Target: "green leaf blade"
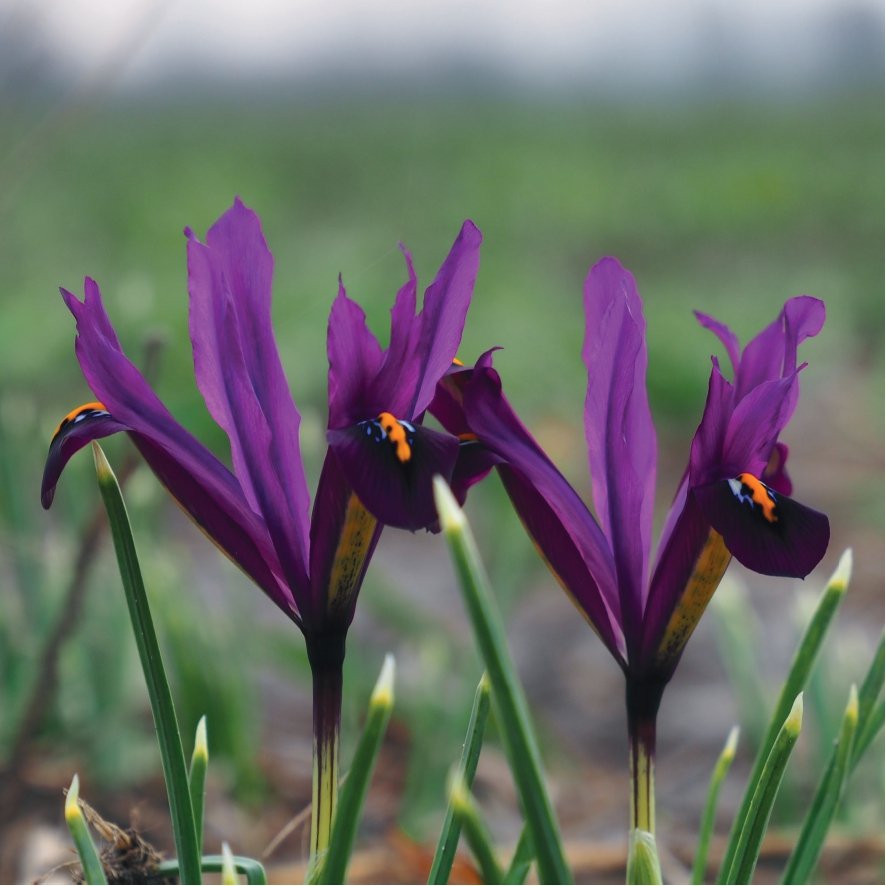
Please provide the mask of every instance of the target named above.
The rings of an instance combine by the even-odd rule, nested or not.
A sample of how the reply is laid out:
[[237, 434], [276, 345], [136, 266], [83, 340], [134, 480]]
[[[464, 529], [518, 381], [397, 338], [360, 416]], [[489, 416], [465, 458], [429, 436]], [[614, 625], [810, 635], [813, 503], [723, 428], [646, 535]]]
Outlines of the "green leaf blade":
[[738, 726], [734, 726], [731, 731], [716, 763], [711, 778], [700, 826], [698, 847], [693, 866], [692, 877], [692, 883], [697, 885], [703, 882], [707, 866], [707, 862], [711, 836], [713, 831], [717, 802], [722, 784], [734, 760], [737, 746], [739, 731]]
[[829, 828], [840, 802], [851, 767], [853, 747], [858, 723], [859, 705], [858, 694], [853, 684], [842, 721], [839, 734], [831, 757], [814, 796], [801, 830], [800, 835], [783, 872], [782, 883], [807, 883], [819, 857]]
[[530, 829], [524, 824], [510, 864], [504, 875], [503, 883], [519, 886], [525, 882], [535, 856]]
[[66, 823], [75, 845], [82, 867], [85, 882], [89, 884], [107, 884], [107, 879], [97, 851], [89, 832], [88, 827], [79, 804], [79, 778], [75, 773], [67, 794], [64, 810]]
[[752, 798], [741, 827], [731, 865], [723, 882], [727, 884], [746, 884], [751, 882], [767, 827], [788, 760], [799, 736], [802, 725], [803, 704], [801, 693], [796, 699], [784, 723], [775, 740], [759, 777], [749, 786], [753, 788]]
[[205, 794], [205, 785], [208, 766], [208, 749], [206, 723], [206, 716], [201, 716], [196, 729], [195, 739], [188, 776], [189, 790], [191, 801], [198, 851], [202, 854], [203, 840], [203, 829]]
[[852, 572], [852, 553], [848, 548], [841, 557], [837, 567], [821, 595], [815, 610], [797, 647], [785, 681], [771, 717], [767, 731], [756, 756], [742, 802], [733, 822], [724, 856], [718, 875], [718, 882], [723, 883], [734, 863], [742, 828], [753, 800], [754, 790], [796, 697], [800, 695], [805, 688], [827, 632], [847, 591]]
[[483, 881], [488, 884], [498, 884], [503, 882], [504, 873], [497, 859], [489, 832], [482, 819], [471, 794], [465, 783], [461, 773], [456, 771], [450, 787], [450, 803], [456, 818], [460, 823], [469, 846], [478, 865]]
[[475, 639], [483, 657], [492, 687], [492, 703], [520, 798], [525, 819], [532, 832], [539, 878], [542, 883], [571, 883], [572, 877], [565, 861], [559, 829], [544, 785], [541, 757], [531, 724], [528, 706], [508, 650], [503, 627], [467, 521], [444, 480], [435, 476], [434, 493], [443, 533], [451, 552], [458, 580], [473, 628]]
[[181, 867], [182, 879], [189, 883], [201, 884], [200, 854], [192, 808], [189, 782], [176, 715], [151, 615], [126, 508], [118, 482], [99, 444], [92, 442], [99, 487], [106, 509], [139, 655], [147, 686], [159, 744], [177, 853]]
[[[490, 687], [488, 675], [484, 673], [476, 689], [461, 758], [458, 765], [468, 789], [472, 787], [478, 763], [490, 707]], [[460, 824], [455, 814], [451, 803], [449, 801], [428, 878], [428, 884], [446, 884], [448, 880], [456, 853], [460, 829]]]
[[340, 794], [334, 817], [328, 850], [317, 866], [313, 875], [309, 875], [309, 881], [324, 884], [343, 883], [356, 838], [357, 828], [368, 788], [374, 769], [377, 756], [389, 722], [394, 702], [394, 658], [388, 654], [370, 699], [367, 720], [357, 746], [351, 767]]

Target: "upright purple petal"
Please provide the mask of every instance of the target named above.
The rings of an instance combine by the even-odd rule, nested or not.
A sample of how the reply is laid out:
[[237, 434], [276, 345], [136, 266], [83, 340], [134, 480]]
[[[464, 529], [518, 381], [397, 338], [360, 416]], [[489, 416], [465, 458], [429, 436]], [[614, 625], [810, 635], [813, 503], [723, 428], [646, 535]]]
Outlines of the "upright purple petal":
[[[719, 466], [732, 403], [732, 387], [721, 374], [718, 360], [712, 357], [712, 368], [703, 416], [692, 441], [689, 464], [680, 482], [664, 522], [659, 543], [656, 564], [651, 578], [644, 623], [644, 645], [649, 646], [649, 634], [665, 627], [660, 623], [688, 582], [688, 573], [700, 555], [706, 539], [699, 512], [688, 499], [690, 487], [720, 477]], [[671, 589], [667, 585], [668, 580], [676, 583]], [[671, 540], [676, 532], [679, 538]]]
[[257, 396], [248, 373], [246, 356], [242, 349], [239, 324], [231, 305], [226, 304], [222, 318], [224, 338], [222, 344], [226, 357], [221, 380], [226, 398], [234, 415], [243, 458], [243, 465], [257, 500], [258, 508], [274, 546], [284, 575], [298, 602], [309, 590], [307, 539], [302, 536], [308, 527], [300, 522], [302, 515], [294, 510], [301, 505], [300, 497], [291, 495], [284, 482], [286, 467], [279, 462], [284, 453], [275, 438], [269, 418]]
[[384, 361], [372, 387], [385, 393], [385, 404], [382, 409], [409, 420], [414, 417], [410, 413], [414, 392], [419, 381], [420, 363], [416, 356], [421, 330], [421, 318], [416, 316], [416, 301], [417, 281], [411, 255], [401, 244], [407, 268], [408, 278], [398, 293], [391, 311], [391, 327], [389, 347], [384, 355]]
[[423, 412], [431, 401], [438, 381], [450, 367], [458, 349], [479, 266], [479, 251], [483, 235], [469, 219], [464, 224], [453, 246], [430, 287], [426, 290], [421, 315], [421, 333], [417, 356], [419, 363], [418, 381], [407, 419], [413, 420]]
[[[236, 473], [253, 508], [276, 500], [277, 510], [266, 518], [269, 526], [286, 521], [287, 559], [292, 558], [291, 580], [305, 586], [307, 579], [308, 534], [310, 501], [299, 448], [300, 415], [294, 405], [276, 345], [271, 318], [273, 259], [263, 237], [259, 217], [238, 200], [208, 231], [206, 244], [202, 244], [188, 231], [189, 321], [197, 382], [212, 416], [228, 434]], [[246, 415], [252, 412], [268, 436], [260, 461], [255, 461], [254, 423]], [[233, 365], [243, 375], [232, 385], [230, 377]], [[239, 401], [232, 400], [232, 387], [240, 391]], [[230, 317], [230, 328], [225, 328], [226, 317]]]
[[632, 636], [638, 642], [651, 540], [656, 464], [656, 437], [646, 393], [647, 353], [645, 339], [645, 321], [633, 276], [611, 257], [593, 266], [586, 280], [584, 295], [586, 329], [583, 357], [589, 373], [584, 418], [595, 507], [614, 554], [624, 627], [630, 649]]
[[116, 422], [130, 431], [134, 441], [152, 468], [176, 499], [202, 529], [291, 617], [297, 620], [295, 601], [279, 580], [282, 570], [264, 526], [250, 507], [236, 478], [217, 458], [176, 422], [137, 369], [122, 352], [104, 309], [98, 288], [93, 281], [87, 280], [85, 301], [81, 302], [70, 292], [62, 290], [63, 298], [77, 321], [76, 353], [87, 383]]
[[822, 330], [826, 317], [825, 303], [820, 300], [809, 296], [800, 296], [791, 299], [784, 305], [785, 339], [785, 355], [783, 371], [782, 375], [787, 375], [793, 372], [797, 367], [797, 351], [800, 344], [808, 338], [816, 336]]
[[731, 416], [725, 434], [720, 462], [720, 478], [733, 476], [746, 471], [758, 476], [762, 475], [768, 465], [780, 433], [787, 424], [795, 408], [799, 394], [799, 386], [796, 373], [789, 376], [760, 384], [738, 403]]
[[713, 332], [721, 341], [725, 347], [732, 365], [733, 377], [737, 374], [740, 360], [740, 345], [738, 337], [729, 327], [706, 314], [698, 311], [694, 311], [695, 316], [701, 326]]
[[776, 320], [751, 340], [744, 349], [735, 382], [737, 398], [741, 399], [755, 387], [765, 381], [773, 380], [792, 373], [797, 367], [797, 349], [803, 341], [818, 334], [825, 320], [825, 307], [823, 302], [809, 296], [800, 296], [788, 300]]
[[790, 496], [793, 490], [793, 485], [787, 470], [787, 462], [789, 454], [789, 447], [782, 443], [777, 443], [773, 450], [768, 463], [763, 473], [762, 478], [765, 483], [776, 491], [786, 496]]
[[709, 482], [722, 477], [720, 466], [726, 433], [733, 407], [733, 389], [720, 372], [719, 363], [716, 358], [712, 358], [712, 368], [709, 380], [708, 392], [702, 418], [693, 438], [690, 451], [689, 474], [692, 485]]
[[373, 398], [374, 381], [383, 361], [383, 354], [378, 342], [366, 325], [365, 313], [357, 303], [348, 298], [344, 287], [340, 280], [338, 295], [331, 308], [327, 336], [327, 348], [329, 363], [329, 427], [335, 429], [355, 424], [388, 409], [388, 405]]

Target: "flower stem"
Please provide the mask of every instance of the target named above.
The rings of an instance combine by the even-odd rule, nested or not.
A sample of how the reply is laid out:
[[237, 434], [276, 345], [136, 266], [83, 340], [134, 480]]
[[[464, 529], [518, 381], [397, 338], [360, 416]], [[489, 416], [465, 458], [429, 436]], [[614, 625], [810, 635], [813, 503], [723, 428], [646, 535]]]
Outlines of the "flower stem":
[[329, 844], [338, 791], [339, 769], [339, 740], [342, 697], [342, 670], [346, 637], [342, 634], [318, 635], [307, 638], [307, 649], [313, 677], [313, 776], [310, 863], [311, 868], [316, 866]]
[[626, 701], [630, 747], [630, 778], [631, 782], [630, 805], [631, 828], [655, 834], [654, 762], [657, 714], [665, 684], [635, 679], [628, 676], [626, 686]]

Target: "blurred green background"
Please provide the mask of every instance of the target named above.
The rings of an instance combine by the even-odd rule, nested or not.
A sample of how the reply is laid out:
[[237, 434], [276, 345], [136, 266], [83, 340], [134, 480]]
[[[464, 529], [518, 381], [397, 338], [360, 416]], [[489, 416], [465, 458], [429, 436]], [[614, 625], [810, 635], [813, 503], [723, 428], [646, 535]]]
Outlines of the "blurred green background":
[[[312, 487], [325, 449], [325, 321], [340, 274], [384, 343], [392, 298], [405, 276], [398, 241], [411, 249], [422, 286], [429, 283], [466, 216], [484, 231], [481, 269], [460, 355], [468, 361], [493, 344], [510, 399], [576, 487], [589, 494], [582, 430], [582, 283], [590, 264], [614, 254], [636, 275], [648, 320], [650, 394], [660, 445], [659, 512], [676, 487], [702, 407], [715, 340], [692, 319], [696, 307], [730, 324], [744, 340], [774, 318], [786, 298], [806, 292], [827, 301], [825, 332], [804, 346], [803, 398], [787, 439], [798, 498], [830, 513], [832, 550], [808, 585], [816, 591], [846, 545], [855, 547], [856, 577], [822, 674], [818, 721], [785, 823], [795, 816], [843, 706], [849, 681], [861, 677], [883, 621], [883, 91], [874, 86], [799, 100], [607, 101], [570, 94], [557, 100], [452, 89], [395, 98], [382, 90], [114, 99], [100, 92], [0, 106], [0, 533], [0, 663], [4, 696], [0, 758], [10, 753], [50, 633], [63, 608], [79, 535], [98, 503], [87, 452], [69, 466], [50, 514], [39, 510], [40, 471], [51, 431], [69, 408], [91, 398], [73, 356], [73, 323], [57, 294], [59, 284], [80, 292], [84, 274], [97, 278], [124, 348], [139, 363], [147, 340], [161, 339], [156, 389], [180, 421], [226, 459], [227, 441], [210, 420], [194, 384], [188, 336], [184, 225], [202, 234], [237, 194], [260, 214], [276, 263], [274, 314], [278, 343], [303, 420], [302, 445]], [[219, 795], [265, 806], [270, 832], [305, 800], [311, 769], [305, 656], [296, 631], [182, 519], [146, 471], [139, 471], [126, 491], [161, 634], [167, 646], [187, 732], [208, 711]], [[399, 744], [392, 753], [411, 768], [383, 822], [397, 819], [412, 837], [429, 839], [439, 821], [443, 775], [457, 755], [478, 670], [440, 540], [388, 531], [365, 586], [349, 648], [346, 726], [356, 724], [384, 650], [393, 648], [400, 666]], [[60, 652], [59, 683], [19, 759], [36, 821], [74, 771], [122, 817], [159, 768], [113, 563], [105, 545], [86, 585], [83, 614], [72, 619]], [[494, 477], [474, 494], [468, 508], [509, 622], [555, 779], [608, 768], [622, 779], [622, 713], [617, 671], [538, 563]], [[680, 781], [704, 778], [736, 714], [733, 694], [753, 712], [742, 677], [721, 663], [710, 617], [692, 644], [662, 713], [661, 817], [676, 832], [693, 831], [702, 799]], [[747, 654], [760, 664], [753, 680], [764, 697], [790, 655], [800, 588], [744, 574], [750, 592]], [[882, 834], [882, 758], [856, 784], [858, 829]], [[610, 827], [575, 812], [566, 828], [573, 835]], [[259, 852], [269, 834], [243, 828], [245, 852]], [[626, 788], [616, 788], [612, 821], [621, 826]], [[126, 440], [105, 446], [116, 465], [128, 458]]]

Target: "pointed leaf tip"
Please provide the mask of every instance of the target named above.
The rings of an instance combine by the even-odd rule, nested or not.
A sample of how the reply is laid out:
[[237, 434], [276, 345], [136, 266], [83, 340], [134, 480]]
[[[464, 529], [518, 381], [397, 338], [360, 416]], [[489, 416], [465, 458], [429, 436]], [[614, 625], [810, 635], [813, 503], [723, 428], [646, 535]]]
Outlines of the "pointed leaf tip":
[[234, 857], [227, 841], [222, 841], [222, 864], [220, 882], [226, 886], [236, 886], [239, 882]]
[[195, 734], [195, 740], [193, 752], [194, 757], [199, 756], [208, 761], [208, 747], [207, 734], [206, 717], [204, 714], [198, 722]]
[[79, 778], [75, 773], [67, 793], [64, 810], [66, 823], [75, 846], [82, 868], [82, 882], [93, 884], [107, 884], [108, 881], [95, 846], [90, 835], [87, 823], [79, 803]]
[[376, 706], [393, 707], [394, 698], [395, 660], [393, 654], [387, 653], [379, 676], [370, 699], [370, 706]]
[[79, 778], [77, 774], [74, 775], [66, 796], [64, 811], [67, 823], [82, 818], [82, 812], [79, 806]]
[[442, 529], [448, 534], [461, 531], [466, 527], [466, 519], [462, 510], [459, 506], [446, 481], [442, 476], [436, 475], [433, 480], [434, 486], [434, 498]]
[[734, 759], [737, 750], [737, 746], [740, 733], [740, 727], [734, 724], [728, 736], [722, 752], [722, 757], [730, 762]]
[[797, 696], [784, 723], [784, 729], [793, 736], [799, 735], [802, 727], [803, 713], [803, 694], [801, 691]]
[[842, 554], [835, 570], [828, 583], [828, 587], [845, 593], [851, 578], [853, 563], [853, 554], [851, 548], [847, 548]]
[[846, 720], [857, 724], [859, 716], [859, 703], [858, 692], [856, 684], [852, 683], [850, 690], [849, 698], [844, 716]]
[[100, 483], [106, 482], [114, 477], [113, 471], [101, 447], [96, 441], [92, 441], [91, 444], [94, 458], [96, 473], [98, 479]]

